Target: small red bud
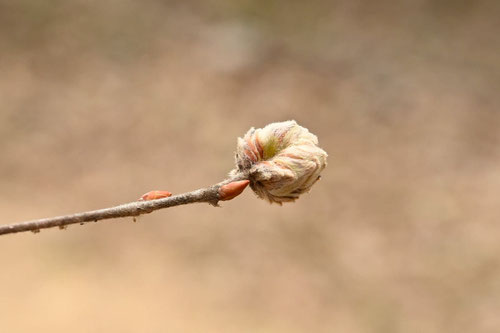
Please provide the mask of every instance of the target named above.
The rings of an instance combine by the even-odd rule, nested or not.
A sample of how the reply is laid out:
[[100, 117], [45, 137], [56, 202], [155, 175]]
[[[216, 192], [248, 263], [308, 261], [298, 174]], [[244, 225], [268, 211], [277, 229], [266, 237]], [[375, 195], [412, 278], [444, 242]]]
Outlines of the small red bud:
[[249, 180], [244, 180], [240, 181], [236, 181], [223, 185], [219, 188], [219, 196], [220, 200], [225, 201], [230, 200], [234, 198], [243, 192], [243, 190], [247, 187], [250, 182]]
[[159, 199], [169, 197], [173, 194], [167, 191], [155, 190], [146, 193], [138, 200], [141, 201], [146, 201]]

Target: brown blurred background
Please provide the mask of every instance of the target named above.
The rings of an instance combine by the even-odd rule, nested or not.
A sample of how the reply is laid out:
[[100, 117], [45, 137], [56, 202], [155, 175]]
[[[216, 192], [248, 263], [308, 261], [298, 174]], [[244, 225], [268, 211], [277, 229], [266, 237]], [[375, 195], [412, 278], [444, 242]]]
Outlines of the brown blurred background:
[[492, 0], [318, 1], [211, 0], [207, 1], [76, 1], [0, 0], [0, 219], [6, 223], [96, 209], [134, 200], [147, 191], [158, 188], [180, 193], [220, 181], [232, 167], [236, 139], [252, 126], [261, 127], [270, 122], [294, 119], [315, 133], [330, 156], [322, 181], [293, 205], [271, 206], [248, 191], [219, 210], [204, 204], [173, 208], [142, 217], [137, 223], [124, 219], [0, 238], [0, 332], [500, 332], [500, 55], [500, 2]]

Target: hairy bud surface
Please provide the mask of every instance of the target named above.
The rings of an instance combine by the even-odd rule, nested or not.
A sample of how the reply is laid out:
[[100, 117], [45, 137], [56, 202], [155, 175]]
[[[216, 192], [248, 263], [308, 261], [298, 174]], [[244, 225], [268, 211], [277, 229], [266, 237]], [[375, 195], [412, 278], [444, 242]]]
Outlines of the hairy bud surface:
[[314, 183], [320, 178], [320, 173], [326, 166], [327, 153], [318, 146], [318, 140], [316, 136], [292, 120], [283, 122], [272, 123], [261, 129], [251, 128], [243, 138], [238, 138], [236, 154], [236, 169], [232, 171], [232, 175], [241, 172], [248, 172], [251, 187], [258, 196], [272, 203], [282, 204], [284, 202], [295, 201], [301, 194], [309, 191]]

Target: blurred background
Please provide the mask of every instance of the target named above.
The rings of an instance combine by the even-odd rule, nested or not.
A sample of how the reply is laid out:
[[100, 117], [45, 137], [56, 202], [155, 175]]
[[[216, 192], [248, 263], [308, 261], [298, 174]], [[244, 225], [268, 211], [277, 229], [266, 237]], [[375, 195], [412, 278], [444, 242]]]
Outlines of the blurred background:
[[2, 224], [96, 209], [132, 201], [154, 188], [179, 193], [216, 183], [232, 168], [236, 139], [252, 127], [262, 127], [271, 122], [294, 119], [319, 137], [320, 144], [330, 155], [322, 180], [297, 202], [279, 207], [257, 199], [250, 190], [218, 209], [202, 204], [168, 209], [141, 217], [136, 224], [129, 218], [31, 233], [0, 237], [0, 331], [11, 332], [500, 332], [500, 148], [500, 2], [492, 0], [326, 1], [209, 0], [205, 1], [76, 1], [0, 0], [0, 219]]

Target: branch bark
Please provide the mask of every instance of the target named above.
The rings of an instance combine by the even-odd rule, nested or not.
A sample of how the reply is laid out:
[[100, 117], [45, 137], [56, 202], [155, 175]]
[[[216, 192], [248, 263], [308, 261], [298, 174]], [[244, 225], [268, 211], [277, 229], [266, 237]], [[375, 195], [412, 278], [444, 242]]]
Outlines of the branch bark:
[[218, 206], [218, 201], [223, 199], [219, 191], [221, 187], [232, 182], [248, 179], [248, 174], [240, 173], [217, 184], [204, 188], [181, 194], [171, 196], [171, 197], [148, 201], [137, 201], [102, 209], [61, 216], [54, 217], [35, 220], [5, 225], [0, 226], [0, 235], [29, 231], [36, 233], [43, 229], [55, 227], [62, 229], [71, 224], [90, 222], [96, 222], [107, 219], [123, 217], [135, 217], [165, 208], [195, 203], [208, 203], [214, 206]]

